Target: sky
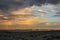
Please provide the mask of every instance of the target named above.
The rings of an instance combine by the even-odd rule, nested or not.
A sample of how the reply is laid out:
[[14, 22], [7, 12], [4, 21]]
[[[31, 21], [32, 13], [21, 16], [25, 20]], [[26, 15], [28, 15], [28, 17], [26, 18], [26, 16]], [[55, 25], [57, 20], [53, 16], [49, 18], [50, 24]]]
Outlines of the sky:
[[[18, 20], [25, 20], [23, 22], [21, 21], [20, 23], [24, 24], [23, 23], [27, 24], [31, 23], [30, 24], [38, 22], [42, 23], [40, 22], [60, 22], [59, 19], [60, 21], [60, 17], [58, 16], [54, 16], [57, 15], [58, 12], [60, 12], [60, 11], [59, 7], [60, 8], [59, 4], [60, 6], [60, 0], [0, 0], [0, 14], [2, 14], [8, 17], [9, 21], [10, 19], [13, 20], [14, 20], [20, 22]], [[13, 15], [18, 15], [22, 16], [21, 15], [25, 17], [21, 17], [21, 18], [22, 19], [18, 19], [20, 18], [19, 16], [14, 19], [13, 17], [12, 19]], [[28, 16], [29, 15], [31, 16]], [[58, 9], [59, 9], [59, 10], [58, 10]], [[17, 19], [17, 20], [16, 20], [16, 19]]]
[[[46, 14], [44, 13], [38, 12], [38, 10], [43, 10], [49, 12], [43, 17], [46, 18], [45, 22], [60, 22], [60, 21], [57, 20], [60, 20], [59, 18], [60, 18], [60, 17], [55, 17], [53, 16], [58, 15], [56, 13], [60, 11], [60, 10], [56, 10], [56, 5], [49, 4], [47, 5], [43, 4], [45, 5], [40, 6], [36, 6], [36, 7], [32, 9], [32, 12], [36, 15], [37, 15], [37, 17], [40, 17], [41, 19], [41, 16], [38, 16], [38, 15], [42, 14]], [[53, 11], [52, 12], [52, 10], [53, 10]]]

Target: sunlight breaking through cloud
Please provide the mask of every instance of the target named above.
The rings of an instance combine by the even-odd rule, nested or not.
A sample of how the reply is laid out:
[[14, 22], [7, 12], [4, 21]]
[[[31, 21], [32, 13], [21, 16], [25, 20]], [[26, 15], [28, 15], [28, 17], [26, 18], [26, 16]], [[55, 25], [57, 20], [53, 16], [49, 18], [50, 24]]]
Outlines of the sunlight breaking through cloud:
[[[14, 19], [17, 24], [30, 25], [32, 24], [44, 22], [42, 21], [46, 19], [44, 18], [34, 17], [34, 14], [32, 12], [32, 8], [36, 7], [34, 6], [30, 7], [29, 7], [17, 10], [18, 11], [11, 11], [12, 14], [18, 16]], [[23, 17], [26, 15], [28, 17]], [[28, 16], [29, 14], [30, 16], [31, 17]]]

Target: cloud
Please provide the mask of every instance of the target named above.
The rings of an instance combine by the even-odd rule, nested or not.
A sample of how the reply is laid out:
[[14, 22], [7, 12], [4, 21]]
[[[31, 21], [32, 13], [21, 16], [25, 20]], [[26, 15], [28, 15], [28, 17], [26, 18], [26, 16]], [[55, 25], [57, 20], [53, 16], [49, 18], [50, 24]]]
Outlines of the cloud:
[[60, 3], [60, 0], [48, 0], [48, 3], [55, 4], [56, 4]]
[[[0, 10], [15, 10], [23, 8], [33, 6], [31, 5], [35, 5], [40, 6], [40, 5], [45, 3], [46, 1], [46, 0], [4, 0], [0, 0]], [[56, 4], [60, 2], [60, 0], [47, 0], [47, 1], [47, 2], [52, 4]]]
[[[4, 15], [10, 18], [9, 19], [14, 19], [12, 18], [13, 15], [19, 15], [20, 14], [20, 17], [22, 15], [22, 18], [24, 16], [24, 18], [29, 16], [28, 15], [31, 15], [29, 17], [33, 17], [33, 19], [31, 19], [29, 18], [25, 20], [23, 23], [26, 23], [27, 24], [31, 23], [31, 21], [34, 21], [33, 23], [36, 22], [40, 20], [42, 21], [41, 19], [38, 18], [35, 19], [35, 17], [33, 16], [33, 13], [31, 12], [31, 8], [34, 8], [34, 7], [31, 7], [35, 5], [35, 6], [41, 6], [42, 4], [45, 4], [46, 0], [0, 0], [0, 14]], [[60, 0], [57, 1], [55, 0], [55, 1], [54, 0], [47, 0], [47, 2], [51, 3], [51, 4], [57, 4]], [[1, 12], [3, 12], [1, 13]], [[30, 20], [32, 20], [30, 21]], [[56, 1], [56, 2], [55, 2]], [[6, 18], [6, 17], [5, 17]], [[24, 19], [23, 20], [24, 20]], [[30, 20], [29, 19], [30, 19]], [[34, 21], [35, 20], [35, 21]]]
[[35, 17], [33, 13], [32, 12], [31, 8], [33, 7], [34, 9], [34, 6], [30, 7], [29, 7], [17, 10], [18, 11], [11, 11], [12, 14], [16, 15], [15, 20], [15, 21], [17, 24], [30, 25], [37, 23], [42, 23], [45, 19], [46, 18], [41, 18]]

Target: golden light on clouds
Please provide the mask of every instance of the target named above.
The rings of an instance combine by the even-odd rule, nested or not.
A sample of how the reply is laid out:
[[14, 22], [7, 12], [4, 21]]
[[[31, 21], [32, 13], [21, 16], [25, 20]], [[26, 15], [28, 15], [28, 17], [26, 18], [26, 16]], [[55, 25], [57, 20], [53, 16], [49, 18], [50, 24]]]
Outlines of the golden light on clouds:
[[22, 21], [24, 22], [20, 24], [30, 25], [33, 24], [33, 20], [31, 19], [26, 19], [28, 20]]
[[[31, 15], [31, 8], [23, 8], [25, 9], [20, 9], [16, 11], [12, 11], [11, 13], [15, 15], [21, 15], [19, 16], [23, 15]], [[14, 20], [17, 22], [15, 23], [19, 24], [28, 25], [33, 24], [33, 19], [31, 18], [23, 18], [23, 16], [20, 18], [22, 20], [19, 21], [19, 18]]]
[[39, 10], [38, 11], [38, 12], [47, 13], [49, 12], [46, 11], [41, 9]]
[[4, 16], [5, 15], [0, 15], [0, 16]]
[[44, 24], [47, 26], [50, 26], [52, 24], [48, 22], [49, 23]]
[[37, 11], [41, 12], [46, 12], [44, 10], [40, 9], [40, 10]]
[[[43, 22], [45, 20], [45, 18], [38, 18], [38, 17], [31, 16], [29, 17], [29, 16], [27, 16], [27, 18], [24, 17], [20, 17], [20, 19], [17, 17], [17, 18], [15, 18], [15, 21], [17, 24], [23, 24], [23, 25], [31, 25], [36, 23], [40, 23]], [[36, 6], [28, 7], [28, 8], [20, 9], [16, 11], [11, 11], [11, 12], [13, 15], [20, 15], [21, 16], [21, 13], [22, 15], [31, 15], [31, 14], [34, 14], [32, 13], [32, 8], [34, 8]], [[41, 12], [47, 12], [43, 10], [40, 10]], [[44, 16], [43, 14], [42, 16]], [[21, 19], [21, 20], [20, 20]]]
[[30, 8], [35, 8], [37, 6], [34, 5]]
[[32, 19], [30, 18], [26, 19], [24, 19], [20, 21], [17, 20], [16, 23], [18, 24], [29, 25], [33, 23]]
[[31, 25], [37, 23], [42, 23], [45, 19], [46, 18], [41, 18], [33, 17], [29, 17], [31, 18], [22, 19], [21, 21], [17, 20], [16, 21], [17, 24], [27, 25]]
[[29, 25], [33, 24], [33, 19], [31, 18], [26, 18], [28, 19], [23, 19], [20, 21], [17, 20], [16, 24], [17, 23], [18, 24]]
[[23, 14], [21, 15], [29, 14], [31, 12], [31, 8], [23, 8], [25, 9], [20, 9], [16, 11], [11, 11], [12, 14], [16, 15]]
[[56, 11], [53, 9], [49, 11], [54, 12]]
[[7, 19], [9, 18], [5, 16], [2, 18]]
[[13, 25], [13, 21], [11, 19], [10, 21], [8, 20], [9, 21], [5, 20], [1, 22], [1, 24], [6, 25]]

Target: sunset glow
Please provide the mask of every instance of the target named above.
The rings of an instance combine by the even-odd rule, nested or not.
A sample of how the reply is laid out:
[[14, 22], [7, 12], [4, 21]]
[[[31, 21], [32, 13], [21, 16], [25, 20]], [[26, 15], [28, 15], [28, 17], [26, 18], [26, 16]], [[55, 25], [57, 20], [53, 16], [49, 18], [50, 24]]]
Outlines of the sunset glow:
[[49, 26], [51, 25], [51, 23], [47, 23], [44, 25]]
[[[24, 29], [23, 28], [28, 28], [26, 29], [31, 28], [31, 29], [36, 28], [43, 28], [41, 29], [46, 28], [59, 28], [60, 26], [60, 0], [0, 0], [0, 26], [1, 28], [0, 29], [3, 28], [3, 26], [6, 26], [4, 25], [9, 26], [9, 28], [15, 29], [13, 28], [18, 29], [22, 29], [20, 28]], [[8, 29], [7, 26], [6, 28]], [[56, 1], [56, 2], [55, 3], [55, 1]], [[26, 27], [26, 26], [27, 26], [28, 27]], [[4, 27], [4, 28], [5, 28], [6, 27]]]

